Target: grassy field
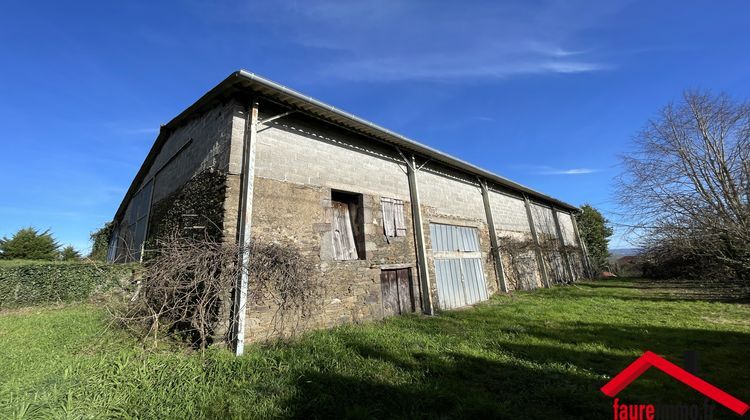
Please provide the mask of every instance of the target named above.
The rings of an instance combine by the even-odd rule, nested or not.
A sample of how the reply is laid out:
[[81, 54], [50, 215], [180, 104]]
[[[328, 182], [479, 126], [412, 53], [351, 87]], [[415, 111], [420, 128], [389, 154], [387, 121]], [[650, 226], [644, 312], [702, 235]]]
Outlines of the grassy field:
[[[89, 418], [324, 417], [387, 418], [396, 417], [439, 418], [485, 416], [512, 418], [612, 418], [612, 401], [598, 390], [607, 380], [649, 348], [680, 365], [685, 349], [699, 353], [700, 376], [745, 401], [750, 401], [750, 365], [746, 362], [750, 343], [750, 306], [727, 300], [726, 291], [712, 286], [705, 289], [644, 281], [600, 281], [494, 298], [472, 309], [444, 313], [434, 317], [410, 316], [307, 334], [295, 343], [251, 347], [245, 357], [236, 358], [220, 350], [203, 355], [174, 351], [144, 351], [127, 335], [106, 329], [107, 314], [96, 306], [84, 305], [0, 312], [0, 418]], [[703, 398], [653, 368], [619, 395], [626, 402], [703, 402]], [[731, 414], [721, 406], [718, 414]]]

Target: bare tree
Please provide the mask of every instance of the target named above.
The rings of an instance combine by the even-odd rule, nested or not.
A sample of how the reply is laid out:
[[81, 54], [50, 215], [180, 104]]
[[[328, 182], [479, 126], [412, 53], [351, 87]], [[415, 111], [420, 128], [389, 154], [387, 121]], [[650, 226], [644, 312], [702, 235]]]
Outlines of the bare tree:
[[634, 219], [634, 229], [654, 256], [663, 260], [700, 262], [703, 267], [719, 268], [740, 278], [750, 279], [750, 104], [737, 102], [724, 94], [718, 96], [699, 92], [686, 92], [679, 103], [669, 105], [637, 135], [635, 141], [636, 149], [633, 154], [623, 157], [625, 172], [619, 179], [619, 197], [626, 210]]

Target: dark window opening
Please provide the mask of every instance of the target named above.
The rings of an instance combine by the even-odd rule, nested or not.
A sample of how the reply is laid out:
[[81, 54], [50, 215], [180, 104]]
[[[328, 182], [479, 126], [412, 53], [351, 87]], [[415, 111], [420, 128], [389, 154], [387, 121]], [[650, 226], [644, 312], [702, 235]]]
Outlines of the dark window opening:
[[365, 260], [365, 255], [364, 217], [363, 206], [363, 198], [362, 194], [350, 193], [339, 191], [331, 191], [332, 218], [332, 226], [334, 253], [334, 258], [338, 260]]

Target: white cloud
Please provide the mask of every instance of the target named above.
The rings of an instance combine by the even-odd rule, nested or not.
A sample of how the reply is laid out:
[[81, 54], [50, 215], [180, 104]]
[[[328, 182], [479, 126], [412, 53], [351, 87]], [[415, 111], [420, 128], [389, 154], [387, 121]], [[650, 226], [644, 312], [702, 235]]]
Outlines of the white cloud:
[[508, 78], [523, 75], [590, 73], [613, 68], [615, 64], [605, 61], [604, 54], [597, 54], [596, 45], [583, 45], [582, 33], [601, 24], [623, 6], [621, 1], [594, 3], [547, 0], [532, 5], [525, 2], [455, 3], [441, 3], [438, 7], [434, 2], [416, 1], [405, 2], [394, 0], [344, 2], [328, 0], [309, 3], [289, 1], [274, 4], [273, 9], [253, 9], [256, 24], [271, 26], [275, 33], [284, 33], [289, 41], [309, 49], [325, 59], [311, 65], [307, 73], [329, 80], [333, 77], [358, 81], [464, 81]]
[[460, 79], [500, 79], [519, 75], [553, 73], [580, 73], [604, 70], [610, 67], [602, 63], [582, 61], [552, 60], [531, 56], [522, 59], [506, 60], [499, 54], [499, 60], [484, 53], [469, 52], [450, 56], [442, 54], [407, 56], [387, 58], [355, 60], [341, 63], [321, 70], [321, 74], [357, 81], [390, 81], [411, 80], [450, 81]]
[[573, 168], [571, 169], [555, 169], [545, 170], [538, 172], [538, 174], [545, 175], [578, 175], [589, 174], [599, 172], [599, 169], [583, 168]]

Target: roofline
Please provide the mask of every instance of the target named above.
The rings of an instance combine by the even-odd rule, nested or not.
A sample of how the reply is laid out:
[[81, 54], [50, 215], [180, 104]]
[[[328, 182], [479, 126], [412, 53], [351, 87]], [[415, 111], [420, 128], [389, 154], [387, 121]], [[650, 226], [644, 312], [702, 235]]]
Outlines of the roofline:
[[347, 128], [377, 139], [409, 150], [423, 157], [432, 159], [445, 165], [482, 178], [504, 187], [538, 199], [547, 204], [574, 212], [581, 210], [577, 207], [442, 152], [366, 120], [258, 75], [244, 70], [240, 70], [231, 74], [181, 113], [166, 124], [161, 126], [159, 134], [155, 142], [122, 201], [115, 215], [115, 220], [121, 219], [130, 197], [137, 192], [138, 185], [146, 175], [150, 166], [168, 137], [171, 131], [209, 105], [229, 96], [235, 91], [252, 90], [266, 96], [276, 96], [280, 100], [310, 113], [330, 123]]

